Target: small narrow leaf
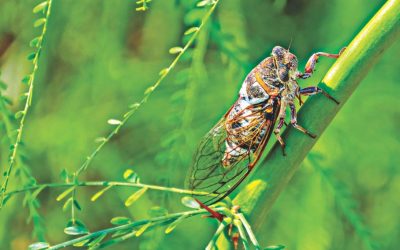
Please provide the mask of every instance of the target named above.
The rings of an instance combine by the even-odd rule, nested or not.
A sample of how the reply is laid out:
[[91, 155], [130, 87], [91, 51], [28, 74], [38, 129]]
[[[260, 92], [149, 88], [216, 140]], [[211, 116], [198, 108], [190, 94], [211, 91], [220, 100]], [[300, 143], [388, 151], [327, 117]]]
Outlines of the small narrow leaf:
[[22, 83], [27, 84], [28, 84], [31, 78], [31, 75], [29, 75], [25, 76], [22, 80]]
[[95, 139], [95, 142], [98, 143], [103, 142], [107, 140], [105, 137], [99, 137]]
[[49, 243], [45, 242], [37, 242], [35, 243], [34, 243], [28, 246], [28, 249], [31, 250], [38, 250], [45, 249], [49, 247], [50, 247]]
[[144, 225], [137, 231], [136, 230], [135, 236], [138, 237], [142, 235], [152, 224], [151, 222], [149, 223], [148, 223]]
[[197, 7], [203, 7], [207, 5], [211, 4], [210, 0], [202, 0], [204, 1], [199, 1], [201, 2], [197, 3]]
[[181, 199], [181, 203], [185, 206], [189, 208], [192, 208], [196, 209], [200, 208], [200, 206], [193, 197], [186, 196]]
[[285, 246], [281, 245], [277, 245], [273, 246], [269, 246], [263, 249], [266, 250], [281, 250], [285, 248]]
[[31, 196], [31, 199], [36, 199], [36, 198], [47, 186], [48, 185], [44, 185], [40, 187], [33, 192]]
[[18, 111], [15, 115], [15, 119], [19, 119], [26, 113], [23, 111]]
[[183, 51], [183, 48], [179, 47], [172, 47], [171, 49], [170, 47], [169, 53], [171, 54], [175, 54], [179, 53]]
[[[88, 244], [89, 247], [92, 247], [98, 245], [107, 235], [107, 233], [102, 233], [102, 234], [93, 240]], [[88, 248], [90, 249], [92, 248]]]
[[36, 57], [36, 53], [34, 52], [30, 53], [27, 57], [27, 59], [31, 61], [32, 60]]
[[75, 189], [75, 187], [71, 187], [69, 188], [62, 193], [58, 196], [57, 196], [56, 200], [59, 201], [60, 201], [64, 198]]
[[155, 87], [154, 86], [150, 86], [152, 87], [147, 88], [144, 93], [145, 94], [147, 95], [148, 94], [154, 91]]
[[170, 69], [169, 68], [165, 68], [163, 69], [159, 72], [160, 77], [161, 76], [163, 76], [167, 74], [168, 73]]
[[132, 221], [129, 218], [125, 217], [115, 217], [111, 219], [111, 224], [116, 225], [122, 225], [130, 223]]
[[68, 179], [68, 173], [66, 169], [65, 168], [60, 172], [60, 176], [61, 180], [67, 183]]
[[184, 35], [188, 35], [193, 33], [199, 30], [199, 28], [197, 27], [192, 27], [190, 28], [184, 32]]
[[176, 227], [177, 226], [186, 218], [189, 216], [187, 215], [183, 215], [174, 221], [166, 228], [165, 233], [168, 234], [173, 231]]
[[136, 172], [135, 173], [132, 169], [128, 169], [124, 171], [123, 178], [128, 181], [134, 183], [139, 183], [139, 177]]
[[91, 201], [93, 202], [95, 201], [108, 190], [113, 186], [110, 186], [112, 185], [108, 186], [102, 189], [96, 193], [91, 197]]
[[32, 39], [29, 44], [31, 48], [32, 46], [32, 48], [34, 47], [38, 47], [40, 41], [40, 37], [36, 37]]
[[108, 122], [108, 124], [113, 125], [119, 125], [123, 122], [122, 121], [115, 119], [110, 119], [106, 122]]
[[143, 187], [143, 188], [134, 193], [129, 197], [127, 199], [125, 202], [125, 206], [127, 206], [127, 207], [131, 205], [143, 195], [148, 189], [148, 187]]
[[132, 109], [137, 109], [140, 105], [140, 103], [134, 103], [130, 105], [129, 108]]
[[79, 210], [81, 211], [82, 209], [79, 203], [75, 198], [73, 201], [74, 208], [75, 207]]
[[33, 26], [36, 27], [38, 27], [46, 23], [46, 18], [42, 18], [38, 19], [35, 21]]
[[70, 198], [68, 198], [66, 202], [64, 204], [62, 210], [65, 212], [66, 211], [71, 207], [73, 199], [72, 198], [71, 196]]
[[78, 235], [87, 234], [88, 232], [88, 230], [84, 227], [78, 225], [74, 225], [74, 226], [67, 227], [64, 229], [64, 233], [68, 235]]
[[73, 246], [78, 247], [88, 246], [87, 245], [88, 243], [92, 241], [92, 239], [85, 239], [81, 241], [73, 244]]
[[49, 3], [45, 1], [37, 5], [33, 8], [33, 13], [37, 13], [45, 9], [48, 4]]

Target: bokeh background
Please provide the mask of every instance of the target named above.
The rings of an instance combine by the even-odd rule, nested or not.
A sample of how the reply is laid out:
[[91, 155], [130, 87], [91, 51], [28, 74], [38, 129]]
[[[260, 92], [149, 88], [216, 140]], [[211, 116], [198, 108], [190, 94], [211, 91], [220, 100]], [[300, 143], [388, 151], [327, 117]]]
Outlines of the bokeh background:
[[[350, 41], [385, 1], [343, 0], [322, 1], [312, 0], [221, 0], [218, 8], [190, 51], [114, 139], [106, 145], [80, 180], [121, 180], [125, 168], [134, 168], [143, 183], [182, 187], [194, 151], [200, 139], [232, 104], [247, 72], [269, 53], [274, 45], [288, 46], [291, 40], [291, 50], [298, 56], [301, 69], [310, 55], [317, 51], [336, 52]], [[74, 172], [97, 145], [93, 139], [107, 134], [112, 128], [106, 121], [111, 118], [119, 118], [130, 104], [140, 100], [148, 86], [158, 79], [158, 72], [169, 64], [174, 57], [168, 53], [169, 48], [182, 45], [183, 33], [204, 15], [204, 10], [196, 8], [194, 0], [154, 0], [147, 12], [136, 12], [135, 0], [56, 0], [53, 6], [36, 80], [32, 106], [26, 122], [23, 150], [27, 165], [39, 183], [62, 182], [59, 176], [62, 169]], [[400, 242], [400, 156], [400, 140], [398, 126], [400, 120], [399, 67], [400, 43], [395, 43], [374, 67], [322, 136], [312, 152], [276, 203], [264, 230], [256, 235], [263, 245], [283, 244], [289, 249], [313, 250], [344, 249], [373, 249], [376, 242], [381, 245], [374, 249], [398, 249]], [[22, 105], [18, 98], [27, 86], [21, 85], [21, 79], [32, 70], [26, 57], [31, 52], [28, 42], [40, 32], [32, 27], [34, 16], [31, 9], [39, 2], [19, 0], [0, 0], [0, 60], [1, 80], [9, 86], [3, 94], [13, 101], [11, 110], [18, 111]], [[30, 211], [23, 204], [23, 195], [14, 196], [0, 212], [0, 249], [24, 249], [39, 236], [54, 244], [69, 239], [62, 231], [70, 216], [55, 199], [62, 189], [47, 189], [38, 196], [41, 206], [38, 210], [43, 228], [32, 233], [32, 223], [26, 224]], [[116, 216], [127, 216], [136, 219], [146, 218], [149, 208], [160, 205], [171, 212], [184, 211], [179, 195], [150, 191], [128, 209], [123, 202], [133, 191], [126, 188], [114, 188], [94, 203], [89, 200], [97, 188], [79, 188], [78, 198], [84, 210], [77, 215], [92, 231], [110, 227], [109, 219]], [[115, 246], [110, 249], [203, 249], [215, 231], [217, 223], [211, 219], [191, 218], [167, 235], [158, 229]], [[317, 84], [334, 60], [322, 58], [312, 79], [300, 82], [303, 87]], [[5, 170], [9, 144], [1, 125], [1, 172]], [[9, 190], [24, 186], [25, 182], [13, 174]]]

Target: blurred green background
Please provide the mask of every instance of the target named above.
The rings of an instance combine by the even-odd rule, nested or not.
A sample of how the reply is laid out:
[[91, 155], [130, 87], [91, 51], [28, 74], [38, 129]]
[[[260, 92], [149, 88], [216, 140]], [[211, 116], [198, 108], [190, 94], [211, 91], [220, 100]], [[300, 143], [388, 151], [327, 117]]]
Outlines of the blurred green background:
[[[348, 43], [385, 1], [341, 0], [324, 1], [310, 0], [221, 0], [220, 4], [193, 47], [146, 103], [100, 153], [80, 180], [120, 180], [125, 169], [132, 168], [138, 173], [143, 183], [181, 187], [198, 142], [234, 101], [246, 73], [269, 53], [274, 45], [288, 46], [292, 39], [291, 49], [299, 58], [301, 70], [311, 53], [318, 51], [335, 52]], [[158, 72], [169, 64], [174, 57], [168, 54], [169, 48], [182, 45], [183, 31], [199, 22], [205, 11], [197, 8], [194, 0], [154, 0], [147, 12], [136, 12], [134, 0], [55, 0], [35, 83], [32, 107], [26, 121], [23, 149], [27, 165], [39, 183], [61, 182], [59, 175], [62, 169], [75, 171], [96, 146], [94, 139], [107, 134], [112, 128], [106, 121], [111, 118], [120, 118], [130, 104], [140, 100], [148, 86], [158, 79]], [[289, 249], [370, 249], [376, 240], [380, 244], [379, 249], [397, 249], [400, 242], [400, 156], [400, 139], [397, 125], [400, 121], [400, 87], [398, 77], [400, 46], [398, 42], [389, 49], [372, 70], [320, 139], [305, 162], [276, 203], [264, 230], [256, 235], [263, 245], [283, 244]], [[30, 53], [29, 42], [40, 31], [31, 27], [35, 17], [31, 10], [38, 1], [0, 0], [0, 63], [1, 79], [9, 86], [4, 94], [13, 100], [12, 111], [20, 110], [19, 97], [26, 87], [19, 82], [32, 68], [26, 57]], [[51, 243], [59, 243], [70, 238], [62, 232], [69, 216], [54, 199], [63, 189], [47, 189], [39, 195], [41, 206], [39, 210], [46, 230], [32, 235], [32, 223], [25, 224], [30, 212], [22, 207], [23, 195], [14, 196], [0, 213], [0, 249], [24, 249], [41, 235]], [[93, 231], [111, 226], [108, 220], [116, 216], [127, 216], [136, 219], [146, 218], [148, 209], [153, 206], [164, 206], [171, 212], [184, 211], [179, 195], [150, 191], [128, 209], [123, 202], [133, 191], [126, 188], [114, 188], [94, 203], [89, 199], [98, 188], [79, 188], [78, 197], [83, 209], [77, 216]], [[166, 236], [161, 229], [148, 232], [139, 238], [126, 241], [110, 249], [203, 249], [215, 231], [217, 223], [211, 219], [190, 218]], [[334, 60], [322, 58], [311, 80], [300, 82], [303, 87], [317, 84]], [[1, 143], [1, 172], [5, 170], [9, 144], [2, 125], [0, 129]], [[9, 191], [25, 184], [13, 174]]]

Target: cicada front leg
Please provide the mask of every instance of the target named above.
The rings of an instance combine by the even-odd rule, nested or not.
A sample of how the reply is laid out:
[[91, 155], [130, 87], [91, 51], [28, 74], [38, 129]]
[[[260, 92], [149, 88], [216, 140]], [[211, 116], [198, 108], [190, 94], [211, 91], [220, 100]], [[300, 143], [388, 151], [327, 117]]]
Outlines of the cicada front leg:
[[317, 63], [320, 56], [322, 56], [332, 58], [338, 58], [343, 52], [346, 48], [345, 46], [344, 48], [342, 48], [338, 54], [334, 54], [323, 52], [318, 52], [313, 54], [309, 59], [306, 64], [305, 69], [305, 73], [300, 73], [298, 76], [299, 78], [306, 79], [310, 77], [312, 77], [311, 76], [315, 70], [316, 64]]

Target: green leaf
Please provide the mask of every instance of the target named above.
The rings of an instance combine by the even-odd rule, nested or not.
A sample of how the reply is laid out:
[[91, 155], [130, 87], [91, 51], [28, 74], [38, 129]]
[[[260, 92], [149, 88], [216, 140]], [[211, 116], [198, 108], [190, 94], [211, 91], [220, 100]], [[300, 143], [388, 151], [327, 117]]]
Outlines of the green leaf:
[[185, 206], [189, 208], [199, 209], [200, 207], [199, 203], [197, 203], [197, 202], [194, 198], [189, 196], [186, 196], [181, 199], [181, 203]]
[[108, 186], [102, 189], [96, 193], [91, 197], [91, 201], [93, 202], [95, 201], [108, 190], [113, 186], [110, 186], [112, 185]]
[[71, 207], [73, 199], [71, 196], [70, 198], [68, 198], [66, 202], [64, 204], [62, 210], [65, 212], [66, 211]]
[[36, 198], [47, 186], [48, 185], [44, 185], [40, 187], [33, 192], [32, 193], [31, 197], [32, 199], [36, 199]]
[[168, 234], [173, 231], [176, 227], [177, 226], [186, 218], [189, 216], [187, 215], [183, 215], [174, 221], [166, 228], [165, 233]]
[[138, 237], [142, 235], [152, 224], [151, 222], [149, 223], [148, 223], [144, 225], [137, 231], [136, 230], [135, 236]]
[[45, 9], [48, 4], [49, 3], [45, 1], [37, 5], [33, 8], [33, 13], [37, 13]]
[[38, 27], [46, 23], [46, 18], [39, 18], [41, 19], [37, 19], [34, 23], [33, 26], [36, 27]]
[[31, 48], [32, 47], [38, 47], [39, 43], [41, 38], [40, 37], [36, 37], [32, 39], [29, 44]]
[[30, 244], [28, 247], [29, 250], [38, 250], [45, 249], [51, 246], [50, 245], [50, 244], [46, 242], [35, 242], [37, 243]]
[[169, 72], [170, 68], [166, 68], [162, 69], [159, 73], [160, 76], [164, 76], [165, 75]]
[[175, 54], [179, 53], [183, 51], [183, 48], [181, 47], [173, 47], [169, 49], [169, 53], [171, 54]]
[[92, 241], [92, 239], [85, 239], [81, 241], [73, 244], [73, 246], [80, 247], [87, 246], [88, 243]]
[[212, 4], [211, 0], [202, 0], [204, 1], [199, 1], [201, 2], [197, 3], [197, 7], [204, 7], [204, 6]]
[[108, 140], [104, 137], [99, 137], [95, 139], [95, 141], [96, 143], [100, 143], [105, 141]]
[[79, 203], [75, 198], [73, 201], [73, 205], [79, 210], [81, 211], [82, 209]]
[[130, 105], [129, 108], [132, 109], [137, 109], [140, 105], [140, 103], [134, 103]]
[[111, 219], [111, 224], [116, 225], [122, 225], [130, 223], [132, 221], [129, 218], [125, 217], [115, 217]]
[[136, 172], [135, 173], [132, 169], [128, 169], [124, 171], [123, 178], [128, 181], [134, 183], [139, 183], [139, 177]]
[[68, 175], [69, 177], [68, 172], [65, 168], [60, 172], [60, 176], [61, 180], [67, 183], [68, 181]]
[[26, 75], [21, 81], [23, 82], [21, 83], [28, 84], [30, 82], [31, 76], [32, 75]]
[[192, 27], [188, 29], [184, 32], [184, 35], [188, 35], [193, 33], [199, 30], [199, 27]]
[[152, 87], [147, 88], [144, 93], [146, 95], [154, 91], [155, 87], [154, 86], [150, 86]]
[[277, 245], [273, 246], [269, 246], [263, 249], [266, 250], [280, 250], [285, 248], [285, 246], [281, 245]]
[[107, 235], [107, 233], [102, 233], [102, 234], [93, 240], [88, 244], [89, 248], [90, 250], [91, 248], [92, 247], [98, 245]]
[[75, 187], [71, 187], [69, 188], [62, 193], [58, 196], [57, 196], [56, 200], [59, 201], [60, 201], [64, 198], [75, 189]]
[[68, 227], [67, 226], [64, 230], [64, 233], [68, 235], [78, 235], [87, 234], [88, 232], [88, 230], [84, 227], [76, 225]]
[[108, 124], [113, 125], [118, 125], [122, 124], [122, 121], [115, 119], [109, 119], [107, 122]]
[[32, 60], [36, 57], [36, 53], [34, 52], [30, 53], [27, 57], [27, 59], [31, 61]]
[[131, 205], [141, 197], [148, 189], [148, 187], [144, 187], [142, 188], [136, 192], [134, 193], [126, 199], [125, 203], [125, 207], [126, 205], [127, 207]]
[[15, 115], [15, 119], [19, 119], [26, 113], [23, 111], [18, 111]]

